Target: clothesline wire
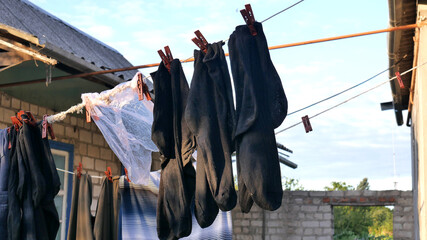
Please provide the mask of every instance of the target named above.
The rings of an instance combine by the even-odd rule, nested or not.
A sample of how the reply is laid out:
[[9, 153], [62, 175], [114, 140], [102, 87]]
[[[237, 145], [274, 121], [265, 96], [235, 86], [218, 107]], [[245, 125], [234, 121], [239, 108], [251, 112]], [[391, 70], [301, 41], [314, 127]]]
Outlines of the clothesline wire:
[[[420, 22], [422, 23], [411, 24], [402, 26], [383, 29], [353, 34], [344, 35], [333, 37], [319, 39], [280, 45], [272, 46], [267, 49], [271, 50], [280, 49], [291, 47], [311, 44], [331, 41], [362, 36], [395, 31], [404, 30], [408, 30], [421, 27], [427, 25], [427, 22]], [[151, 64], [148, 64], [129, 67], [114, 69], [100, 71], [87, 73], [83, 73], [74, 75], [70, 75], [51, 78], [51, 81], [55, 81], [68, 79], [75, 78], [82, 78], [97, 75], [119, 72], [134, 70], [159, 66], [159, 63], [155, 63]], [[22, 82], [15, 82], [3, 84], [0, 84], [0, 88], [18, 86], [25, 84], [29, 84], [45, 82], [46, 80], [44, 77], [43, 79], [39, 79]], [[189, 62], [193, 62], [194, 58], [193, 57], [180, 62], [184, 63]], [[225, 56], [229, 56], [229, 53], [225, 53]]]
[[[73, 172], [58, 168], [56, 168], [56, 170], [66, 173], [74, 175], [76, 174]], [[89, 175], [93, 178], [97, 178], [101, 179], [104, 177], [100, 176], [95, 176]]]
[[296, 113], [304, 110], [314, 106], [328, 100], [340, 95], [359, 86], [360, 86], [369, 81], [373, 79], [387, 71], [388, 71], [393, 68], [398, 64], [404, 59], [408, 56], [407, 55], [406, 53], [403, 57], [394, 64], [388, 68], [363, 81], [355, 85], [350, 87], [330, 96], [311, 104], [307, 106], [294, 111], [288, 114], [288, 116], [292, 115]]
[[[379, 84], [360, 93], [344, 101], [337, 104], [318, 113], [308, 118], [310, 119], [314, 118], [337, 107], [342, 105], [345, 103], [349, 102], [349, 101], [358, 97], [379, 87], [397, 78], [396, 76], [393, 77]], [[292, 128], [302, 123], [302, 121], [300, 121], [281, 130], [280, 130], [274, 134], [276, 135]], [[427, 62], [424, 62], [423, 64], [416, 66], [400, 74], [402, 76], [426, 64], [427, 64]]]
[[260, 22], [263, 23], [272, 18], [284, 12], [304, 1], [305, 0], [301, 0], [288, 7], [278, 12], [267, 18]]

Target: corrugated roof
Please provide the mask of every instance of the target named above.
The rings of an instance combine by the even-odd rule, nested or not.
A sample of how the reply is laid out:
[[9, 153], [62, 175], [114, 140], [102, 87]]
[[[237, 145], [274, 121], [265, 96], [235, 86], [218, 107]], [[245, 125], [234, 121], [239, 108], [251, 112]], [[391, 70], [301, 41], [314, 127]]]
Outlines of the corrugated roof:
[[[112, 69], [132, 66], [133, 65], [122, 56], [118, 51], [59, 19], [51, 14], [31, 3], [25, 0], [0, 0], [0, 23], [5, 24], [36, 36], [42, 44], [48, 43], [47, 46], [52, 45], [72, 54], [77, 57], [102, 69]], [[125, 80], [130, 80], [135, 75], [136, 70], [130, 71], [116, 73], [115, 75], [119, 76]]]

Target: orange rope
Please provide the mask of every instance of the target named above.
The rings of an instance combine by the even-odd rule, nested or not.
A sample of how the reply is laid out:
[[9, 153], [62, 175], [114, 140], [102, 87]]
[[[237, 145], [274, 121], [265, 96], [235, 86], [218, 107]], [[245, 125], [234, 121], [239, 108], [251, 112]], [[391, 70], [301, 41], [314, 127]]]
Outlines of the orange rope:
[[[394, 31], [403, 30], [407, 30], [421, 27], [427, 25], [426, 21], [421, 23], [406, 25], [404, 26], [394, 27], [378, 30], [371, 31], [352, 34], [344, 35], [333, 37], [319, 39], [300, 42], [280, 45], [272, 46], [268, 48], [271, 50], [280, 49], [285, 48], [304, 45], [312, 44], [349, 38], [362, 36]], [[151, 64], [148, 64], [129, 67], [116, 69], [106, 70], [95, 72], [72, 75], [57, 77], [52, 78], [51, 81], [63, 80], [73, 78], [79, 78], [109, 73], [133, 70], [154, 67], [159, 65], [159, 63], [155, 63]], [[42, 79], [34, 80], [23, 82], [17, 82], [4, 84], [0, 84], [0, 88], [34, 83], [43, 82], [47, 79], [44, 78]], [[182, 63], [193, 62], [195, 58], [190, 58], [185, 60], [181, 61]], [[225, 56], [229, 56], [229, 53], [225, 53]]]

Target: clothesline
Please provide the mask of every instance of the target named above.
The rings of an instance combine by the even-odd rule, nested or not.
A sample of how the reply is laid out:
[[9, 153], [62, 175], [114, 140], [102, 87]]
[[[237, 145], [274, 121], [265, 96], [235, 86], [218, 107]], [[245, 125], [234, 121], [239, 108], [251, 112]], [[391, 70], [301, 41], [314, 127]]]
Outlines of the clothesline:
[[338, 96], [363, 84], [366, 83], [371, 80], [395, 67], [397, 65], [404, 59], [408, 56], [406, 55], [403, 57], [394, 64], [388, 68], [363, 81], [346, 89], [332, 95], [316, 102], [301, 108], [294, 111], [288, 114], [287, 116], [289, 116], [301, 111], [309, 108], [328, 100]]
[[[375, 34], [403, 30], [408, 30], [425, 26], [427, 22], [423, 22], [419, 23], [413, 24], [408, 25], [377, 30], [358, 33], [325, 38], [293, 43], [287, 44], [278, 45], [269, 47], [269, 50], [281, 49], [290, 47], [306, 45], [311, 44], [331, 41], [344, 39]], [[119, 72], [148, 68], [159, 66], [159, 63], [153, 63], [151, 64], [139, 65], [135, 66], [116, 69], [105, 70], [101, 71], [71, 75], [56, 77], [51, 78], [51, 81], [56, 81], [69, 79], [74, 78], [82, 78], [97, 75]], [[17, 82], [2, 84], [0, 84], [0, 88], [17, 86], [25, 84], [30, 84], [44, 82], [46, 81], [46, 77], [42, 79], [39, 79], [22, 82]], [[193, 57], [180, 61], [183, 63], [193, 62], [194, 58]], [[225, 56], [229, 56], [229, 53], [225, 53]]]
[[[308, 118], [311, 119], [318, 116], [335, 108], [347, 102], [360, 96], [377, 88], [397, 78], [396, 76], [395, 76], [377, 85], [358, 94], [344, 101], [318, 113]], [[300, 121], [284, 129], [280, 130], [274, 134], [276, 135], [292, 128], [302, 123], [302, 121]], [[420, 65], [414, 67], [400, 74], [402, 76], [426, 64], [427, 64], [427, 62], [425, 62]]]
[[[73, 172], [58, 168], [56, 168], [57, 170], [62, 172], [74, 175], [76, 174]], [[95, 176], [89, 175], [93, 178], [97, 178], [101, 179], [104, 177], [100, 176]]]

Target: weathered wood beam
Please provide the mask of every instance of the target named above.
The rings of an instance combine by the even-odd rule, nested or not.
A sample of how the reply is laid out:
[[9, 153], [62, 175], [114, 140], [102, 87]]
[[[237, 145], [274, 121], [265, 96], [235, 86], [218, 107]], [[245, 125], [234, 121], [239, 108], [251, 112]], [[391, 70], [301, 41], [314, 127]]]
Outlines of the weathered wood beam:
[[17, 64], [24, 61], [30, 60], [34, 59], [32, 57], [26, 54], [19, 52], [14, 51], [12, 52], [0, 52], [0, 66], [7, 66]]

